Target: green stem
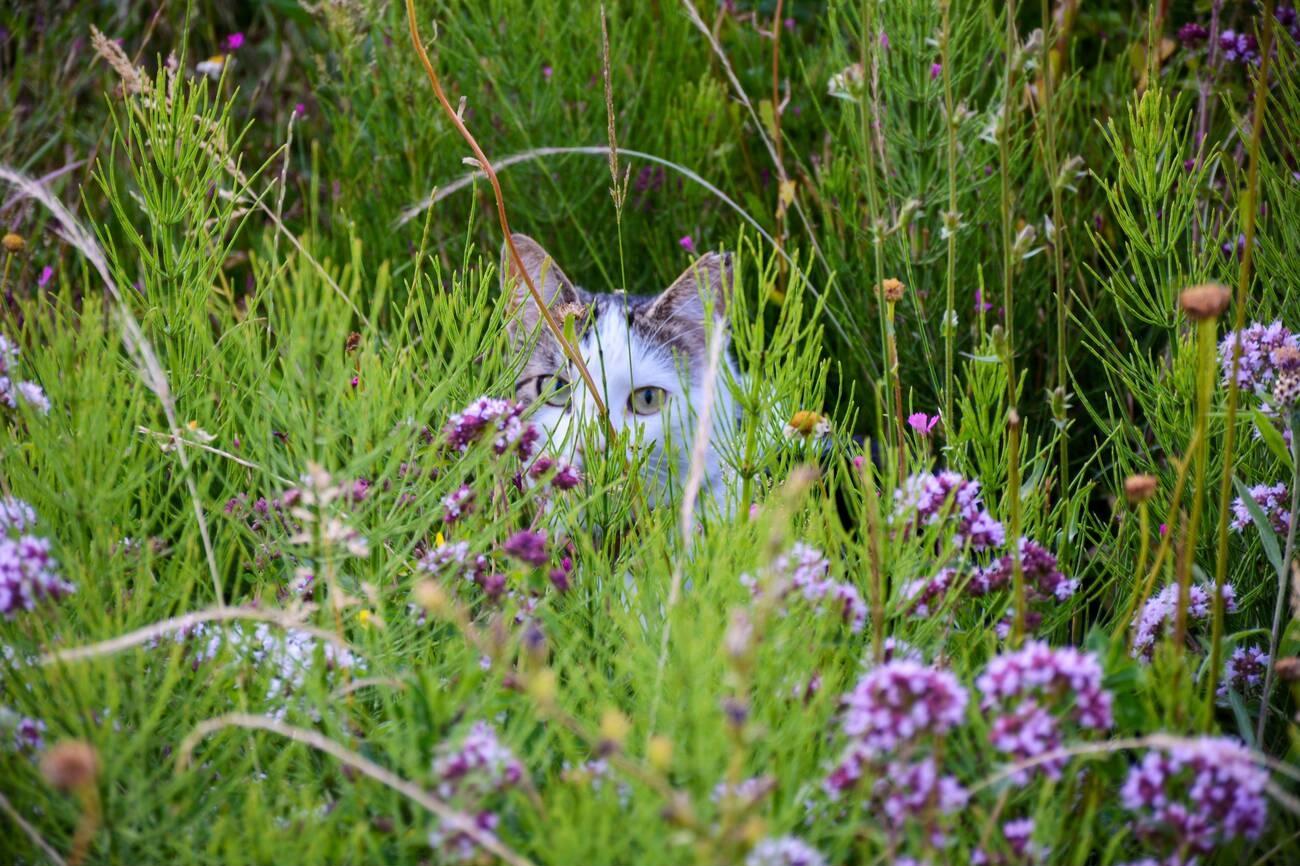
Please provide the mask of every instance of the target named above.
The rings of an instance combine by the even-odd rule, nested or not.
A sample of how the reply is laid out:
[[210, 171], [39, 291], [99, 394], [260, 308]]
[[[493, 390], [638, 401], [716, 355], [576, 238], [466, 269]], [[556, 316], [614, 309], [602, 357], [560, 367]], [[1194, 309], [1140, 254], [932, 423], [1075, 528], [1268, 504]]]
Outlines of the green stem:
[[1274, 675], [1274, 669], [1281, 632], [1281, 622], [1287, 596], [1290, 574], [1295, 553], [1296, 529], [1297, 520], [1295, 516], [1300, 510], [1300, 423], [1300, 413], [1293, 408], [1288, 424], [1292, 434], [1291, 518], [1289, 522], [1285, 545], [1285, 550], [1278, 572], [1278, 586], [1270, 634], [1269, 654], [1261, 700], [1260, 715], [1257, 724], [1255, 745], [1262, 748]]
[[1208, 459], [1207, 434], [1208, 419], [1215, 371], [1215, 341], [1217, 317], [1211, 317], [1197, 323], [1197, 399], [1194, 440], [1197, 446], [1189, 458], [1194, 461], [1195, 477], [1190, 516], [1178, 570], [1179, 592], [1173, 636], [1175, 645], [1180, 656], [1185, 652], [1186, 620], [1190, 597], [1191, 572], [1196, 555], [1198, 535], [1205, 497], [1205, 483]]
[[[951, 27], [950, 12], [951, 0], [941, 0], [942, 22], [940, 45], [947, 133], [948, 216], [955, 223], [957, 219], [957, 134], [951, 70], [951, 54], [950, 49]], [[946, 303], [943, 320], [943, 332], [945, 349], [943, 427], [946, 440], [951, 441], [950, 431], [954, 425], [953, 406], [954, 346], [956, 330], [955, 289], [956, 255], [956, 224], [949, 227], [947, 242]]]
[[[1238, 375], [1241, 361], [1241, 342], [1234, 340], [1226, 408], [1222, 475], [1220, 480], [1214, 598], [1213, 603], [1212, 641], [1206, 721], [1207, 730], [1213, 713], [1214, 695], [1221, 666], [1224, 611], [1222, 591], [1226, 581], [1228, 553], [1228, 516], [1230, 508], [1236, 439], [1236, 422], [1239, 405]], [[1234, 302], [1234, 329], [1237, 334], [1244, 330], [1256, 226], [1259, 162], [1264, 114], [1268, 97], [1267, 79], [1273, 39], [1274, 1], [1265, 0], [1261, 38], [1261, 63], [1255, 85], [1247, 179], [1241, 209], [1245, 247], [1242, 253]], [[1261, 728], [1267, 705], [1266, 698], [1261, 713]], [[1272, 672], [1270, 658], [1269, 678]]]

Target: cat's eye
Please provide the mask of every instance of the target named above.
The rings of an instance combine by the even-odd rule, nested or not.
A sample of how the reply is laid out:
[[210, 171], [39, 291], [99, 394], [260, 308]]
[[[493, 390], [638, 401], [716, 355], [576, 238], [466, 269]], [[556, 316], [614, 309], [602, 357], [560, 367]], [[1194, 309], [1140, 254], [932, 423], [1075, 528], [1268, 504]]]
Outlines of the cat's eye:
[[667, 398], [667, 391], [662, 387], [648, 386], [634, 390], [628, 400], [628, 408], [637, 415], [652, 415], [661, 411]]
[[556, 375], [538, 377], [537, 382], [538, 398], [545, 398], [545, 402], [552, 407], [562, 408], [569, 403], [571, 391], [571, 384], [566, 378]]

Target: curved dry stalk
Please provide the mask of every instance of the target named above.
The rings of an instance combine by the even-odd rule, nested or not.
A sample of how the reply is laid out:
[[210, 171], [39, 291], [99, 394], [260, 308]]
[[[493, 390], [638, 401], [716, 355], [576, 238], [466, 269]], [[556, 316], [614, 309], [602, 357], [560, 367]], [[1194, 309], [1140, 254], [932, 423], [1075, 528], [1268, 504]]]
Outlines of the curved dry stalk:
[[352, 652], [352, 647], [338, 635], [303, 622], [301, 616], [311, 609], [305, 607], [299, 612], [278, 611], [247, 607], [231, 607], [219, 606], [161, 621], [114, 638], [94, 644], [46, 653], [36, 658], [37, 666], [46, 666], [56, 663], [78, 661], [106, 656], [141, 645], [174, 632], [190, 628], [200, 623], [236, 620], [254, 620], [299, 630]]
[[4, 795], [0, 792], [0, 810], [10, 817], [37, 847], [41, 849], [56, 866], [66, 866], [66, 862], [50, 844], [43, 839], [35, 828], [28, 822], [21, 815]]
[[404, 690], [408, 685], [405, 681], [395, 677], [368, 677], [353, 680], [335, 689], [331, 694], [331, 698], [338, 698], [343, 697], [365, 688], [386, 686]]
[[[80, 223], [61, 201], [46, 188], [26, 175], [5, 166], [0, 166], [0, 178], [16, 188], [20, 197], [32, 198], [45, 206], [58, 223], [64, 240], [81, 252], [96, 270], [114, 301], [122, 323], [124, 345], [136, 364], [138, 373], [145, 384], [158, 398], [169, 426], [176, 436], [180, 431], [175, 404], [166, 374], [152, 346], [112, 277], [106, 257], [95, 238]], [[217, 603], [224, 606], [224, 598], [212, 544], [198, 490], [184, 445], [179, 443], [176, 452], [181, 465], [199, 529]]]
[[421, 40], [416, 21], [414, 0], [406, 0], [406, 6], [410, 38], [425, 71], [438, 102], [453, 125], [473, 151], [477, 164], [485, 174], [493, 189], [498, 218], [511, 259], [525, 284], [546, 326], [581, 376], [609, 434], [614, 433], [609, 427], [608, 412], [597, 386], [579, 352], [571, 345], [524, 264], [515, 244], [508, 222], [502, 190], [493, 166], [457, 111], [451, 106]]
[[293, 485], [296, 481], [271, 472], [258, 464], [240, 457], [222, 449], [216, 448], [208, 444], [188, 439], [178, 434], [172, 435], [163, 432], [155, 431], [142, 425], [137, 427], [137, 431], [142, 434], [153, 437], [163, 444], [178, 440], [190, 447], [220, 456], [247, 468], [261, 472], [265, 472], [278, 482], [285, 485]]
[[318, 750], [404, 796], [434, 814], [451, 829], [468, 837], [485, 850], [514, 866], [534, 866], [529, 860], [508, 848], [493, 835], [481, 829], [470, 816], [452, 808], [417, 785], [312, 730], [289, 725], [267, 717], [243, 713], [231, 713], [202, 722], [187, 736], [178, 749], [177, 769], [185, 769], [190, 764], [193, 751], [199, 742], [211, 734], [229, 727], [267, 731]]

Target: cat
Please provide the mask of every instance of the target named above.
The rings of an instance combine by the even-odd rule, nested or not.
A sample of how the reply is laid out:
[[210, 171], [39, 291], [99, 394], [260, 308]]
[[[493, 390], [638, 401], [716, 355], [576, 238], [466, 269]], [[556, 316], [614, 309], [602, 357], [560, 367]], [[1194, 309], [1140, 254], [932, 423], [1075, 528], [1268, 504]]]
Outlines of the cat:
[[[728, 383], [740, 380], [727, 348], [728, 335], [725, 314], [735, 272], [729, 254], [704, 254], [659, 295], [638, 296], [619, 291], [597, 294], [575, 286], [539, 243], [518, 232], [511, 236], [523, 265], [558, 322], [574, 315], [577, 349], [598, 389], [614, 431], [631, 433], [631, 439], [650, 451], [644, 464], [651, 501], [661, 492], [679, 489], [688, 476], [695, 433], [709, 367], [709, 340], [714, 332], [724, 343], [714, 391], [711, 432], [705, 451], [703, 489], [721, 502], [725, 491], [724, 464], [719, 445], [736, 427], [737, 405]], [[532, 417], [553, 452], [564, 454], [581, 467], [585, 448], [604, 447], [596, 404], [582, 378], [544, 322], [524, 280], [519, 276], [507, 245], [503, 246], [501, 271], [502, 295], [511, 310], [509, 330], [517, 349], [528, 352], [515, 381], [516, 398], [533, 407]]]

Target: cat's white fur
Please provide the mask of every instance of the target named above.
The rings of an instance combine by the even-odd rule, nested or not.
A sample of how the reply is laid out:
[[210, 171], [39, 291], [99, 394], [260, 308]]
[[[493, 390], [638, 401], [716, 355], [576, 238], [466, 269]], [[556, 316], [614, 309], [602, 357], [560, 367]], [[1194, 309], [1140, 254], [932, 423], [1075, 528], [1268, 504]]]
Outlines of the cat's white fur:
[[[704, 464], [704, 487], [720, 501], [725, 500], [724, 463], [718, 445], [735, 431], [738, 407], [728, 384], [738, 377], [726, 348], [727, 332], [724, 312], [731, 274], [728, 259], [714, 255], [703, 257], [661, 294], [652, 298], [583, 292], [572, 285], [541, 247], [524, 235], [514, 235], [522, 259], [554, 312], [561, 314], [579, 308], [586, 310], [587, 326], [580, 331], [577, 347], [608, 411], [609, 423], [616, 432], [628, 432], [636, 447], [648, 450], [644, 464], [652, 499], [658, 491], [682, 486], [688, 475], [708, 369], [707, 343], [714, 333], [724, 341], [723, 356], [712, 391], [711, 428]], [[548, 333], [542, 332], [520, 379], [523, 399], [535, 397], [528, 379], [554, 368], [570, 381], [570, 400], [564, 408], [537, 399], [531, 419], [544, 431], [549, 448], [581, 465], [588, 449], [604, 447], [605, 441], [594, 397]], [[540, 323], [535, 304], [507, 259], [502, 269], [504, 295], [517, 303], [515, 329], [520, 340], [531, 339]], [[649, 387], [663, 388], [668, 395], [660, 412], [648, 415], [636, 414], [628, 404], [635, 391]]]

